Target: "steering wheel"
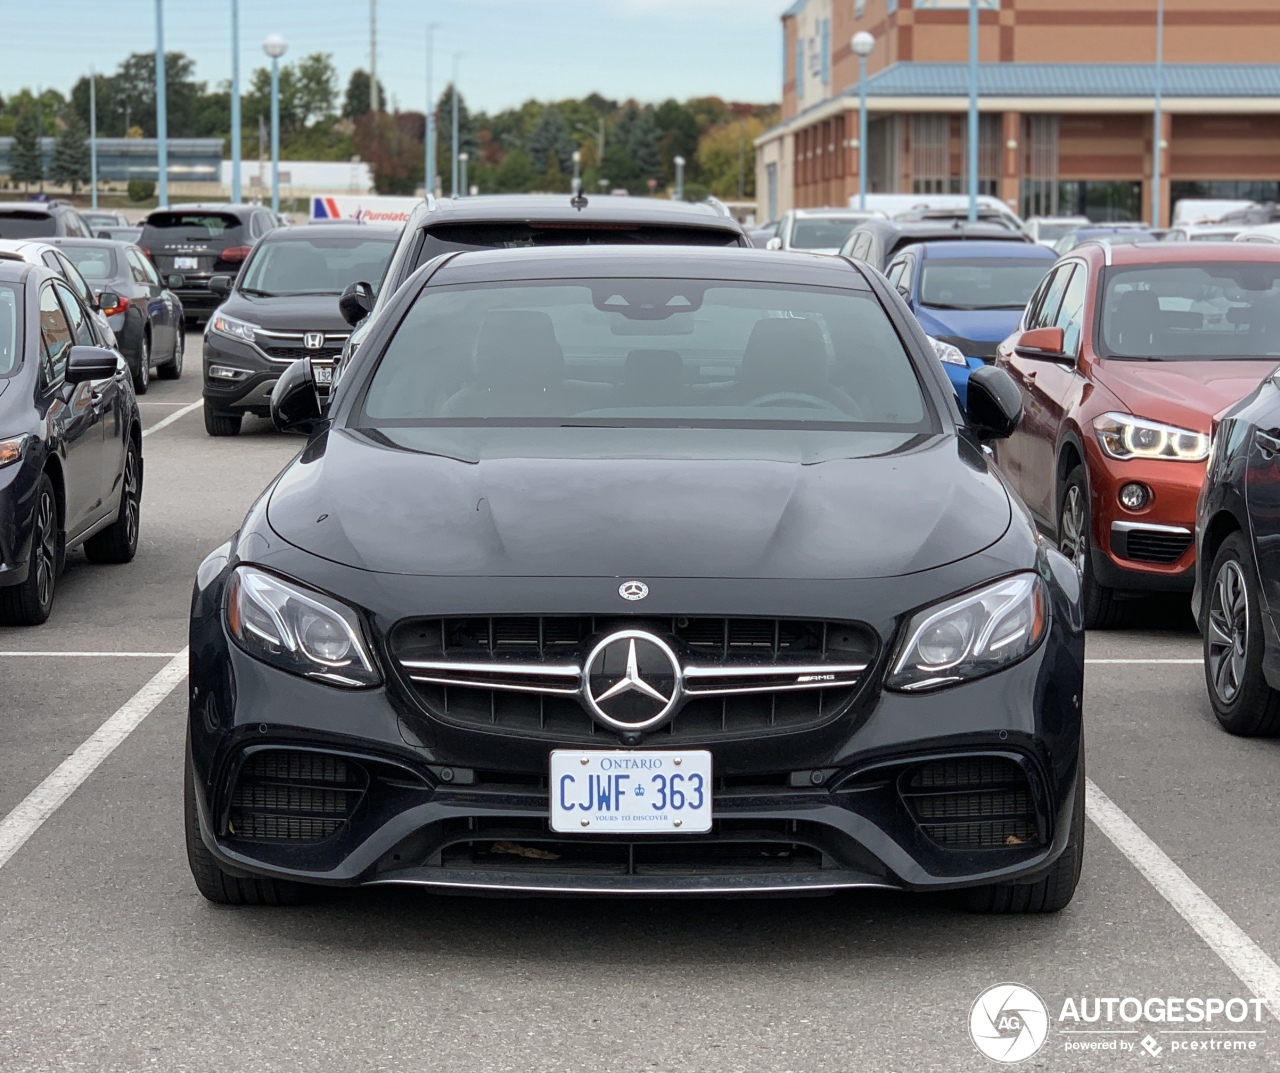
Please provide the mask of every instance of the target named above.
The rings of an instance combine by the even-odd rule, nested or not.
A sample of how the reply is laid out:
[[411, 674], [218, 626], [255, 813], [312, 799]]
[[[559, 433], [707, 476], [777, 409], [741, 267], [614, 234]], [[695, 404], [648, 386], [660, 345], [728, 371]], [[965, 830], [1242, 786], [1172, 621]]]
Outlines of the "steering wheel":
[[805, 393], [784, 391], [767, 394], [752, 399], [747, 405], [754, 407], [776, 406], [790, 404], [806, 408], [819, 409], [837, 414], [845, 420], [850, 416], [833, 404], [817, 396]]

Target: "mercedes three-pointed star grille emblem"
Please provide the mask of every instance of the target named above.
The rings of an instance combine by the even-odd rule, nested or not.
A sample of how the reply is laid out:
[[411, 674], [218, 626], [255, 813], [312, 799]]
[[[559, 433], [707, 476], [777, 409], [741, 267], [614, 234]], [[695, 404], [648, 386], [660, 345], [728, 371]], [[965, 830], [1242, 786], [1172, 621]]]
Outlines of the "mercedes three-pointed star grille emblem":
[[612, 728], [625, 731], [645, 730], [658, 725], [677, 707], [682, 694], [681, 667], [675, 652], [661, 638], [642, 630], [622, 630], [609, 635], [596, 644], [585, 663], [582, 684], [582, 696], [587, 707], [599, 721]]

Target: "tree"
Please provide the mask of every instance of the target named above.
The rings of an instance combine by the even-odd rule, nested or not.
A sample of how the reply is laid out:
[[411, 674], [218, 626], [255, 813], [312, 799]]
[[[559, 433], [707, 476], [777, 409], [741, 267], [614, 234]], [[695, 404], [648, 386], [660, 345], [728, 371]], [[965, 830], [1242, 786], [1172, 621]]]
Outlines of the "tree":
[[35, 111], [28, 107], [19, 114], [14, 133], [14, 139], [10, 151], [10, 181], [23, 184], [25, 191], [31, 183], [43, 181], [44, 176], [42, 155], [39, 140], [39, 124]]
[[[357, 68], [351, 75], [346, 89], [341, 113], [343, 117], [354, 121], [371, 110], [371, 84], [369, 72]], [[378, 87], [379, 102], [384, 106], [387, 99], [381, 80], [379, 80]]]
[[[109, 118], [114, 126], [123, 133], [126, 107], [129, 125], [141, 126], [146, 137], [156, 137], [155, 96], [155, 56], [153, 52], [133, 53], [122, 63], [114, 76], [100, 80], [99, 92], [104, 91], [103, 83], [110, 83], [107, 97], [99, 99], [100, 117], [105, 120]], [[181, 136], [191, 131], [199, 111], [199, 99], [205, 93], [206, 85], [193, 81], [194, 61], [181, 52], [168, 52], [165, 56], [167, 130], [170, 137]], [[84, 109], [77, 109], [87, 123], [87, 91]]]
[[558, 109], [553, 105], [547, 105], [529, 137], [527, 143], [528, 154], [536, 171], [549, 174], [554, 166], [557, 180], [571, 169], [574, 145], [570, 137], [568, 127]]
[[422, 181], [423, 167], [423, 146], [420, 137], [414, 137], [414, 130], [421, 134], [423, 123], [422, 114], [408, 113], [392, 115], [383, 112], [367, 112], [356, 121], [355, 145], [362, 158], [368, 162], [374, 173], [375, 189], [380, 194], [412, 194]]
[[296, 112], [301, 125], [305, 126], [317, 121], [334, 115], [337, 110], [338, 74], [332, 60], [332, 55], [327, 53], [313, 53], [299, 60], [296, 65]]
[[713, 128], [705, 133], [699, 143], [698, 156], [702, 177], [714, 195], [721, 198], [737, 199], [739, 190], [740, 164], [745, 197], [755, 196], [755, 153], [754, 140], [765, 131], [765, 124], [753, 115], [736, 122], [730, 122]]
[[671, 181], [674, 177], [674, 158], [681, 155], [686, 161], [685, 175], [686, 183], [697, 178], [697, 161], [696, 156], [701, 132], [697, 120], [691, 111], [673, 99], [668, 99], [655, 110], [655, 119], [661, 134], [661, 150], [664, 180]]
[[49, 178], [54, 184], [71, 186], [72, 195], [76, 193], [80, 184], [89, 182], [91, 177], [90, 149], [84, 125], [74, 110], [68, 109], [63, 126], [56, 138], [50, 165]]
[[519, 193], [531, 191], [537, 183], [538, 178], [527, 153], [522, 149], [518, 148], [506, 153], [501, 163], [494, 172], [494, 183], [497, 192]]
[[628, 134], [627, 148], [633, 161], [637, 180], [644, 182], [651, 178], [657, 179], [662, 175], [663, 167], [661, 152], [661, 134], [652, 108], [644, 108], [637, 116]]

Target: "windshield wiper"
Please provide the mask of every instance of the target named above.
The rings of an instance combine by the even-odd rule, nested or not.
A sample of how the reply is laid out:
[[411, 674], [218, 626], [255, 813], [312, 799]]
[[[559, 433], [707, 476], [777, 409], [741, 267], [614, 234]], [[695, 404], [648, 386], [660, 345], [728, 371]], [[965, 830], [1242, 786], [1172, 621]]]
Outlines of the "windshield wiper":
[[267, 297], [275, 297], [280, 296], [275, 293], [254, 288], [241, 287], [240, 293], [252, 296]]
[[333, 295], [339, 295], [343, 292], [335, 290], [310, 290], [306, 291], [284, 292], [277, 292], [271, 296], [282, 297], [320, 296]]

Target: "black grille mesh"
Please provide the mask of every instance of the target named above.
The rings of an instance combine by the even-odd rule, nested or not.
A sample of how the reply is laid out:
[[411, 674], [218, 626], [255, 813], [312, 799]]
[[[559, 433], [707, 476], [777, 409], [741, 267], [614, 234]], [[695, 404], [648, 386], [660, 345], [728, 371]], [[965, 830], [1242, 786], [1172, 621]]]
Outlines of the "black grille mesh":
[[1030, 788], [1021, 766], [1005, 757], [976, 757], [924, 763], [908, 771], [900, 783], [900, 795], [922, 834], [935, 843], [946, 848], [976, 848], [1017, 847], [1040, 844], [1041, 836]]
[[1138, 561], [1166, 564], [1176, 562], [1192, 544], [1192, 534], [1135, 531], [1128, 532], [1127, 541], [1127, 558]]
[[241, 840], [302, 843], [322, 841], [333, 836], [343, 828], [359, 804], [369, 780], [363, 766], [341, 757], [295, 750], [269, 749], [249, 756], [241, 768], [232, 791], [228, 816], [228, 833]]

